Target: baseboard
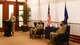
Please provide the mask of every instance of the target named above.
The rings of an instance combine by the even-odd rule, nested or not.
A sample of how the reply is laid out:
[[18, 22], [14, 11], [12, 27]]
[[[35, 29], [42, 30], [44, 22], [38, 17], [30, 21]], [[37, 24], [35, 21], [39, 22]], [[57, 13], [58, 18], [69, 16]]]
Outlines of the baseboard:
[[80, 36], [70, 34], [70, 41], [74, 41], [75, 42], [80, 43]]

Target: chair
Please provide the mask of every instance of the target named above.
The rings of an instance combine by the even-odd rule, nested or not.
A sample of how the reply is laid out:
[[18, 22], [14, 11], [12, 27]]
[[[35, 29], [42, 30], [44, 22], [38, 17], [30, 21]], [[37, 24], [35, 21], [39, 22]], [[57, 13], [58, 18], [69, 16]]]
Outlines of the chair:
[[28, 26], [27, 25], [23, 25], [22, 24], [21, 29], [23, 32], [27, 32], [28, 30]]
[[[37, 30], [36, 36], [37, 34], [40, 39], [42, 37], [40, 36], [44, 34], [44, 29], [45, 28], [41, 29], [38, 31]], [[34, 26], [38, 25], [37, 24], [37, 22], [34, 22]], [[42, 22], [43, 27], [44, 27], [44, 23]]]
[[36, 27], [37, 23], [38, 22], [34, 22], [34, 27]]
[[70, 31], [70, 27], [71, 26], [67, 25], [67, 29], [65, 33], [57, 36], [56, 38], [55, 36], [55, 39], [56, 45], [69, 45], [69, 39]]

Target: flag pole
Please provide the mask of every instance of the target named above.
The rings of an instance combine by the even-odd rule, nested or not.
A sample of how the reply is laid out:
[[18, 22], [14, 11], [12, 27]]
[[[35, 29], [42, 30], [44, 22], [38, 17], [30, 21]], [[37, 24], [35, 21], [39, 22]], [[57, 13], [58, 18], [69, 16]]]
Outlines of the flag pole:
[[[40, 2], [40, 0], [38, 0], [39, 4], [38, 2], [39, 7], [38, 5], [39, 12], [38, 10], [39, 15], [41, 15], [40, 5], [41, 7]], [[41, 19], [40, 20], [41, 16], [37, 17], [39, 18], [40, 21]]]
[[50, 8], [50, 1], [48, 1], [48, 5]]
[[[65, 12], [66, 4], [66, 0], [65, 0], [64, 5], [64, 14]], [[64, 19], [65, 22], [65, 17]], [[65, 16], [65, 14], [63, 15]]]
[[66, 0], [65, 1], [65, 7], [66, 5]]

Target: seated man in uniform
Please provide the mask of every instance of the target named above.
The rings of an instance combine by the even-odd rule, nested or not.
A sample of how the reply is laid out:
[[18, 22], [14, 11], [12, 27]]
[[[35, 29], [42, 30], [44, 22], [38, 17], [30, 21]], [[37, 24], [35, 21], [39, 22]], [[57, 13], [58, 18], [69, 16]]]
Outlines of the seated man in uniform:
[[36, 37], [36, 33], [43, 28], [42, 22], [40, 22], [42, 21], [38, 22], [34, 30], [34, 39]]
[[50, 40], [49, 44], [54, 45], [55, 45], [55, 43], [54, 39], [57, 35], [65, 33], [67, 26], [65, 21], [62, 21], [60, 25], [62, 26], [55, 32], [51, 32], [50, 35]]
[[41, 21], [37, 23], [34, 29], [31, 29], [30, 33], [31, 31], [31, 34], [34, 33], [34, 39], [36, 37], [36, 33], [43, 28], [42, 22]]

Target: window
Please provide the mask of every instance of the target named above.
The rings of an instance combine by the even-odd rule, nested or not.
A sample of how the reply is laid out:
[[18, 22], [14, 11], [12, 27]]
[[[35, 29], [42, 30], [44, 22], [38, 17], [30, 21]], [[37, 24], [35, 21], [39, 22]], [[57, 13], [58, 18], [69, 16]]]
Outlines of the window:
[[0, 0], [1, 1], [6, 1], [4, 0]]
[[6, 0], [9, 1], [17, 1], [15, 0]]
[[11, 13], [14, 13], [14, 5], [9, 5], [9, 20], [11, 16]]
[[4, 5], [0, 4], [0, 28], [2, 28], [2, 20], [3, 10], [3, 6]]
[[19, 5], [19, 28], [22, 24], [23, 26], [23, 17], [20, 15], [23, 15], [23, 5]]
[[16, 0], [19, 2], [25, 2], [27, 0]]

